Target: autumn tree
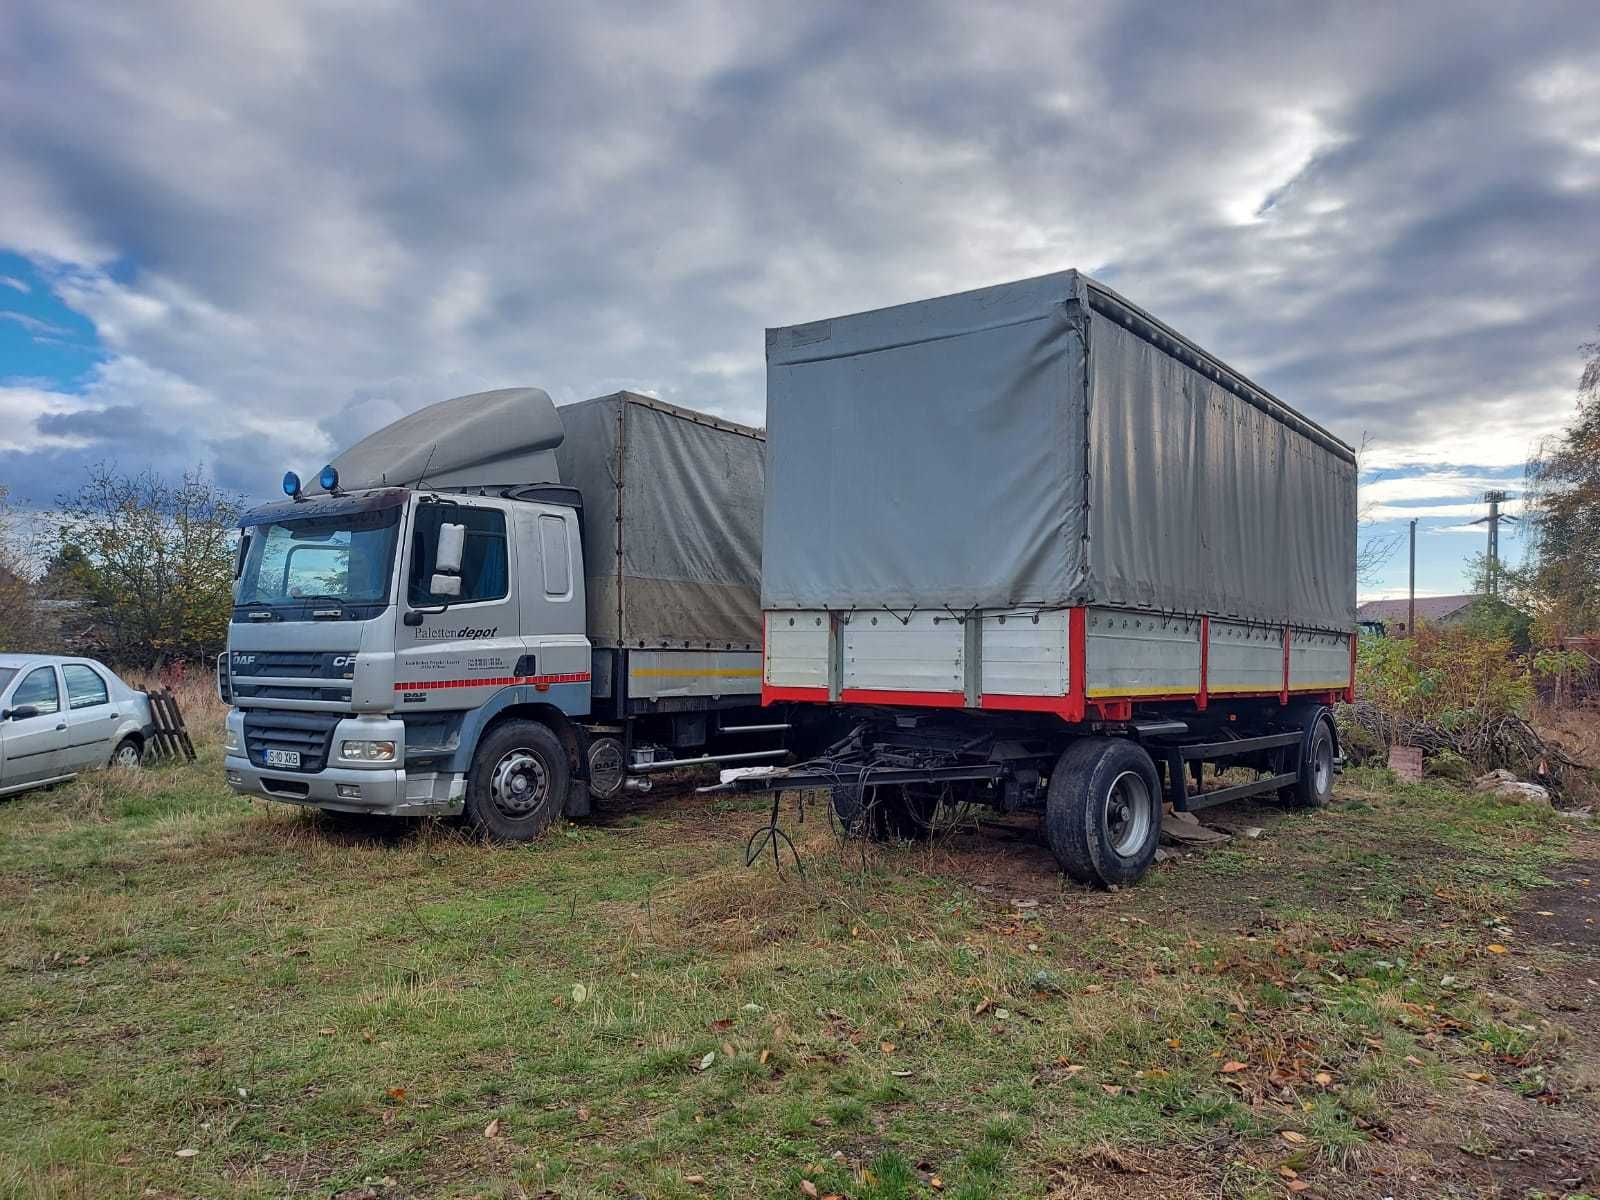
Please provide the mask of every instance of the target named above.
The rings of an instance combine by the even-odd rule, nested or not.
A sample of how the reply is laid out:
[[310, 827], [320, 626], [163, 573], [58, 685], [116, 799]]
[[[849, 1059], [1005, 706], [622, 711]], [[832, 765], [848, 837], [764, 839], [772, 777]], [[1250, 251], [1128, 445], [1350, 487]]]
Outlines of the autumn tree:
[[232, 566], [240, 504], [195, 468], [174, 482], [149, 469], [133, 476], [119, 471], [113, 465], [97, 464], [75, 494], [61, 497], [57, 555], [51, 569], [91, 607], [93, 647], [103, 656], [118, 662], [158, 667], [170, 658], [196, 658], [216, 652], [225, 642], [232, 599]]
[[1551, 444], [1545, 445], [1530, 466], [1527, 512], [1531, 540], [1528, 562], [1512, 579], [1516, 592], [1536, 613], [1541, 632], [1547, 639], [1600, 630], [1600, 340], [1583, 345], [1586, 362], [1579, 381], [1578, 411], [1569, 427]]

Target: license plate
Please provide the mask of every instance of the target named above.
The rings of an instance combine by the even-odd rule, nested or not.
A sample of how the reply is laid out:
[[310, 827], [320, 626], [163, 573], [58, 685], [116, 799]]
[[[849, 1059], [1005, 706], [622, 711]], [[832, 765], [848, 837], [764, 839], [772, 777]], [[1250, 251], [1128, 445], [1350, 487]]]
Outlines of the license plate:
[[298, 768], [301, 764], [301, 754], [297, 751], [269, 749], [265, 753], [265, 760], [268, 766]]

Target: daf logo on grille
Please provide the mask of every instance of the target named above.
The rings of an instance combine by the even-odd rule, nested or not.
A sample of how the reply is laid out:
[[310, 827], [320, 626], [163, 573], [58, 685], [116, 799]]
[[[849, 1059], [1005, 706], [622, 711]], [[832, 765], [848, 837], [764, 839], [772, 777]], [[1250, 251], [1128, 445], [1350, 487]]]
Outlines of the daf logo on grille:
[[332, 661], [332, 665], [336, 668], [351, 666], [355, 663], [356, 657], [355, 655], [335, 657]]
[[252, 654], [247, 654], [235, 653], [233, 656], [233, 663], [240, 665], [247, 665], [252, 664], [256, 661], [256, 656]]

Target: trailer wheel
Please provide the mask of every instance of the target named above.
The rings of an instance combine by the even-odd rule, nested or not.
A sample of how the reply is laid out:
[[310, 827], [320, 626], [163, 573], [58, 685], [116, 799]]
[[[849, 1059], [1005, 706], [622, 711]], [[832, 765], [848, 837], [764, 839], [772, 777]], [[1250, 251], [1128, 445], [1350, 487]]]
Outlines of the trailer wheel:
[[1331, 723], [1326, 713], [1318, 713], [1308, 731], [1301, 748], [1298, 782], [1279, 791], [1279, 801], [1287, 807], [1297, 809], [1314, 809], [1324, 807], [1331, 799], [1333, 795], [1335, 742]]
[[875, 841], [920, 840], [931, 832], [939, 798], [910, 794], [905, 787], [881, 787], [865, 797], [859, 785], [847, 784], [831, 788], [831, 801], [834, 813], [846, 837], [865, 837]]
[[1160, 835], [1161, 793], [1158, 772], [1148, 753], [1140, 745], [1124, 739], [1096, 737], [1073, 742], [1061, 756], [1050, 776], [1044, 824], [1050, 845], [1065, 872], [1077, 882], [1106, 886], [1128, 884], [1142, 877], [1153, 861]]
[[537, 839], [563, 809], [568, 792], [570, 773], [568, 757], [556, 734], [542, 723], [512, 719], [495, 726], [479, 743], [468, 779], [463, 813], [468, 823], [482, 835], [503, 841], [528, 842]]

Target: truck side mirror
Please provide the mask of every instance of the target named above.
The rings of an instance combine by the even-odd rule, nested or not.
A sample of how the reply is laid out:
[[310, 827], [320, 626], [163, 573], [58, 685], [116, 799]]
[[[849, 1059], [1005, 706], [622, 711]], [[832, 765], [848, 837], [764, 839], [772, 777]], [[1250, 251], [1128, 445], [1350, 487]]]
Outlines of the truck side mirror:
[[[445, 523], [440, 525], [435, 556], [435, 570], [445, 575], [459, 575], [462, 567], [466, 529], [462, 524]], [[447, 594], [444, 589], [436, 587], [432, 589], [436, 594]], [[459, 594], [459, 582], [456, 591], [448, 594]]]
[[429, 587], [430, 593], [436, 596], [460, 597], [462, 588], [462, 582], [459, 575], [436, 574], [432, 575]]

